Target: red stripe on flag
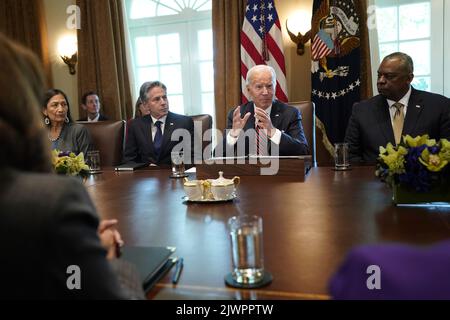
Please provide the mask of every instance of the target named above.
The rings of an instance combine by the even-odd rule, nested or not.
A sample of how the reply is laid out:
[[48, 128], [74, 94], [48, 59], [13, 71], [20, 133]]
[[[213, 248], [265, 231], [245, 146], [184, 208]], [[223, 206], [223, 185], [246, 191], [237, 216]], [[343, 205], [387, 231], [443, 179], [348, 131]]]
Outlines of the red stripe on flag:
[[282, 69], [283, 74], [286, 74], [285, 63], [285, 61], [283, 53], [280, 49], [277, 44], [271, 36], [270, 34], [267, 34], [266, 37], [268, 45], [269, 51], [270, 51], [280, 67], [281, 71]]
[[[246, 66], [242, 60], [241, 61], [241, 75], [242, 79], [246, 79], [246, 77], [248, 70], [247, 66]], [[241, 96], [241, 102], [244, 104], [248, 102], [248, 100], [246, 96], [242, 93]], [[244, 85], [240, 86], [243, 87]], [[243, 88], [242, 90], [244, 90]]]
[[276, 95], [277, 99], [283, 102], [288, 102], [288, 98], [285, 93], [282, 89], [278, 81], [277, 82], [276, 91]]
[[252, 58], [256, 65], [257, 64], [265, 64], [263, 59], [259, 52], [255, 47], [254, 44], [247, 36], [244, 32], [241, 32], [241, 44], [245, 49], [250, 57]]
[[[255, 65], [265, 64], [274, 67], [277, 79], [276, 98], [287, 103], [286, 71], [285, 61], [282, 44], [281, 24], [277, 16], [275, 7], [272, 0], [248, 0], [247, 4], [251, 10], [256, 11], [250, 13], [245, 17], [241, 32], [241, 76], [244, 80], [249, 69]], [[265, 30], [264, 36], [260, 34], [259, 21], [252, 22], [251, 16], [265, 14], [260, 11], [263, 4], [265, 6], [266, 19], [269, 19], [271, 13], [275, 20], [267, 20], [270, 29]], [[263, 50], [262, 45], [265, 41], [261, 38], [265, 38], [270, 61], [265, 61], [261, 54]], [[242, 101], [246, 103], [245, 90], [245, 80], [241, 82], [242, 93]], [[284, 85], [280, 86], [280, 81]]]
[[278, 30], [279, 28], [281, 32], [281, 25], [279, 20], [278, 18], [275, 22], [275, 24], [278, 28]]
[[322, 58], [332, 52], [332, 50], [328, 48], [328, 46], [316, 35], [314, 38], [312, 46], [312, 56], [313, 60], [317, 60]]
[[248, 70], [247, 66], [242, 62], [244, 61], [241, 61], [241, 75], [242, 75], [244, 79], [246, 79], [246, 75], [248, 71]]
[[316, 35], [313, 40], [312, 44], [312, 48], [313, 50], [317, 49], [318, 45], [319, 47], [321, 43], [322, 43], [318, 37], [317, 35]]

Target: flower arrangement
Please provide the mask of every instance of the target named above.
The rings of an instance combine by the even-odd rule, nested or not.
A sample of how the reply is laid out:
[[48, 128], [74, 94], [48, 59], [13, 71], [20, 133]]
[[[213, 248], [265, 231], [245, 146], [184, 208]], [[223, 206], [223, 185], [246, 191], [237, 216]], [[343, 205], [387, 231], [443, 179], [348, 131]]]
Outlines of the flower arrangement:
[[52, 161], [53, 167], [56, 173], [68, 175], [73, 176], [79, 176], [86, 177], [89, 172], [89, 168], [86, 164], [84, 160], [84, 156], [81, 151], [77, 156], [72, 152], [62, 152], [58, 150], [52, 150]]
[[428, 135], [413, 137], [407, 135], [402, 137], [401, 143], [395, 147], [390, 143], [385, 147], [380, 147], [380, 152], [378, 160], [376, 175], [393, 188], [400, 186], [419, 193], [425, 193], [437, 189], [448, 189], [450, 186], [450, 142], [446, 139], [442, 139], [438, 141], [434, 139], [429, 139]]

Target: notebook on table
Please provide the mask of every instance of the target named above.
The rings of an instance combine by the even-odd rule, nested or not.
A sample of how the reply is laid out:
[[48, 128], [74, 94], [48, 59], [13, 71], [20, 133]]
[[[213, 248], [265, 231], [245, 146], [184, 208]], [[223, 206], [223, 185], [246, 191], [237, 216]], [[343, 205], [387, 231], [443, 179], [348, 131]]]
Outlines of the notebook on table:
[[144, 291], [148, 292], [170, 269], [176, 263], [176, 258], [172, 258], [170, 257], [176, 249], [175, 247], [149, 247], [127, 246], [122, 247], [122, 254], [121, 258], [133, 264], [137, 269], [143, 285]]

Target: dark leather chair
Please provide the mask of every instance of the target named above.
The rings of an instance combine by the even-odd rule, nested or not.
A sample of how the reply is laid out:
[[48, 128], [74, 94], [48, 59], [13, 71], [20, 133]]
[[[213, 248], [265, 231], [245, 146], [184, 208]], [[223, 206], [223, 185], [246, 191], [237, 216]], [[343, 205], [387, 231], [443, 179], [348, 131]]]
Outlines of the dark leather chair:
[[313, 102], [309, 101], [302, 101], [298, 102], [290, 102], [287, 104], [297, 108], [301, 112], [302, 118], [302, 124], [305, 135], [309, 146], [310, 152], [313, 158], [313, 163], [316, 163], [316, 141], [315, 118], [315, 107]]
[[[213, 142], [211, 141], [212, 135], [212, 116], [208, 114], [201, 114], [197, 115], [192, 115], [191, 118], [193, 119], [194, 123], [194, 139], [201, 139], [196, 141], [202, 141], [202, 154], [207, 146]], [[206, 158], [210, 158], [211, 154], [210, 152], [210, 154], [206, 156]], [[199, 122], [200, 122], [201, 126], [195, 124]], [[204, 136], [205, 134], [206, 132], [206, 137]], [[207, 139], [202, 139], [205, 137]]]
[[101, 166], [115, 166], [120, 164], [122, 160], [124, 146], [125, 120], [121, 120], [119, 121], [102, 121], [96, 122], [78, 121], [78, 123], [83, 124], [89, 131], [92, 142], [92, 149], [99, 150], [100, 154]]
[[311, 153], [313, 157], [313, 163], [317, 166], [327, 166], [334, 165], [334, 158], [326, 148], [323, 142], [323, 135], [321, 130], [316, 130], [315, 111], [315, 106], [313, 102], [309, 101], [302, 101], [298, 102], [291, 102], [287, 104], [295, 107], [301, 111], [302, 115], [302, 123], [307, 140], [310, 147]]
[[328, 151], [323, 140], [323, 132], [320, 130], [316, 130], [316, 165], [320, 167], [329, 166], [334, 166], [334, 155]]

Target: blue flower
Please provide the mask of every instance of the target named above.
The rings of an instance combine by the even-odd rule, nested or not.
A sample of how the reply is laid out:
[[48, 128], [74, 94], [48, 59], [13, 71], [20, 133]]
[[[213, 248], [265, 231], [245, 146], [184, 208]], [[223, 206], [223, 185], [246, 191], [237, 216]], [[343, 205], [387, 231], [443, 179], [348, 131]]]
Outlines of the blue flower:
[[58, 157], [70, 156], [70, 153], [72, 152], [68, 151], [61, 151], [58, 153]]

